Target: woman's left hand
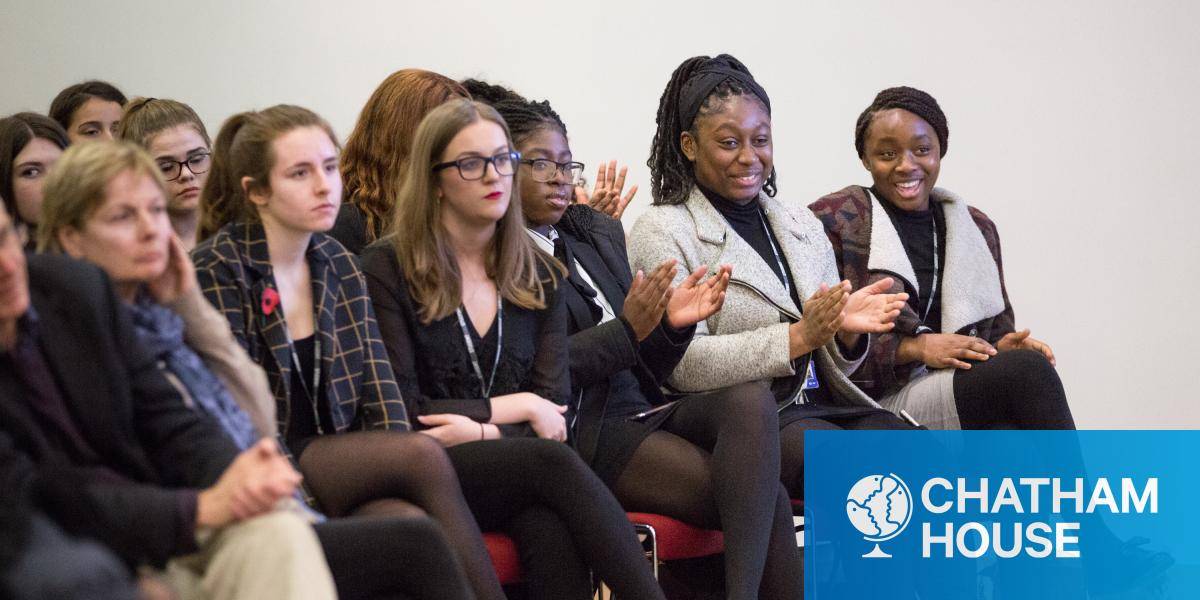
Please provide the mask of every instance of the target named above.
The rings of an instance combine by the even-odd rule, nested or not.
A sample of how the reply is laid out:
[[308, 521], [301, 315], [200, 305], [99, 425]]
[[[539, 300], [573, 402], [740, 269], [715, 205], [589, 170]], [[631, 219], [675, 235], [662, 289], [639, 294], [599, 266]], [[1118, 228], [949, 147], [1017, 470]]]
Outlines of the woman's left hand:
[[166, 268], [159, 276], [147, 282], [147, 288], [156, 301], [162, 304], [170, 304], [182, 298], [192, 291], [197, 285], [195, 269], [181, 241], [176, 234], [172, 234], [168, 244], [168, 255]]
[[601, 162], [592, 192], [590, 196], [582, 186], [575, 186], [577, 203], [584, 204], [619, 221], [626, 208], [638, 191], [638, 185], [633, 185], [626, 194], [622, 197], [628, 167], [621, 167], [618, 173], [617, 161], [613, 160], [606, 164]]
[[1027, 328], [1020, 331], [1016, 331], [1009, 333], [1004, 336], [997, 342], [996, 347], [997, 351], [1004, 351], [1018, 349], [1028, 349], [1036, 351], [1044, 355], [1048, 360], [1052, 366], [1056, 366], [1056, 360], [1053, 352], [1049, 345], [1030, 336], [1031, 331]]
[[732, 269], [731, 265], [723, 265], [711, 276], [701, 282], [708, 270], [708, 266], [701, 266], [684, 279], [675, 289], [666, 309], [668, 324], [677, 330], [686, 328], [706, 319], [722, 308]]
[[462, 415], [448, 413], [445, 414], [421, 415], [417, 417], [420, 422], [430, 428], [419, 432], [435, 438], [443, 447], [449, 447], [468, 442], [483, 440], [483, 429], [480, 423]]
[[[886, 333], [894, 327], [894, 322], [908, 299], [908, 293], [884, 293], [891, 288], [894, 282], [892, 278], [888, 277], [863, 287], [851, 294], [844, 310], [845, 317], [842, 326], [842, 330], [851, 334]], [[848, 285], [847, 281], [842, 285]]]

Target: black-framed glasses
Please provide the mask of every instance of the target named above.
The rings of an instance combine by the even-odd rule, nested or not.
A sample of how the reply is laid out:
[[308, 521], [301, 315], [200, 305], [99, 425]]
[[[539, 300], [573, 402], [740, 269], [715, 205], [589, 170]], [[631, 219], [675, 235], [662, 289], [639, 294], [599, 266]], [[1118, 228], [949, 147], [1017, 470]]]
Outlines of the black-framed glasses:
[[498, 176], [509, 176], [513, 175], [516, 163], [520, 160], [520, 153], [515, 151], [499, 153], [490, 157], [473, 156], [433, 165], [432, 170], [437, 172], [453, 166], [457, 168], [461, 178], [468, 181], [477, 180], [483, 178], [486, 172], [487, 165], [491, 164]]
[[561, 163], [547, 159], [524, 159], [519, 162], [530, 166], [533, 179], [538, 182], [552, 182], [559, 171], [568, 176], [568, 183], [573, 184], [579, 181], [585, 168], [585, 164], [578, 162], [569, 162]]
[[178, 161], [168, 158], [163, 158], [156, 161], [162, 175], [168, 182], [177, 180], [182, 175], [182, 169], [185, 165], [193, 175], [198, 175], [207, 172], [211, 165], [211, 152], [206, 151], [194, 154], [183, 161]]

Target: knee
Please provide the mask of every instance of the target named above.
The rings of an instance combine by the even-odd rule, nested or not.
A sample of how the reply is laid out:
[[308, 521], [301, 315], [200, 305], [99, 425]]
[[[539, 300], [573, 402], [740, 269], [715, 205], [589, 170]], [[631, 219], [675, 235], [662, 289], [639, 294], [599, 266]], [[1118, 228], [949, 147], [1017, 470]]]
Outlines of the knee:
[[1047, 392], [1061, 394], [1062, 384], [1056, 369], [1043, 354], [1037, 351], [1028, 349], [1016, 349], [999, 354], [996, 358], [1002, 358], [1004, 367], [1002, 370], [1005, 381], [1021, 380], [1029, 387], [1024, 392], [1042, 397], [1046, 395], [1040, 392]]
[[311, 558], [314, 554], [320, 556], [320, 545], [310, 524], [298, 513], [282, 510], [277, 510], [267, 514], [240, 522], [227, 528], [221, 534], [225, 539], [220, 542], [218, 553], [241, 556], [236, 560], [253, 560], [257, 556], [281, 566]]
[[755, 383], [742, 383], [729, 388], [726, 393], [727, 411], [723, 411], [727, 415], [740, 417], [737, 421], [756, 430], [773, 432], [778, 430], [778, 409], [775, 398], [770, 389]]
[[590, 472], [590, 469], [573, 449], [564, 443], [543, 439], [525, 439], [531, 458], [530, 465], [541, 469], [543, 475], [568, 475], [574, 473]]

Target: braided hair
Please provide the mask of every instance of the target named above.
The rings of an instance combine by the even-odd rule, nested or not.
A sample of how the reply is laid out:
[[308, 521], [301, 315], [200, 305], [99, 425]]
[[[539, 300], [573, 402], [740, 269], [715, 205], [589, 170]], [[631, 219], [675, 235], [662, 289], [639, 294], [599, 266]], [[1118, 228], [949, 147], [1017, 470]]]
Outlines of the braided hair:
[[[769, 110], [769, 105], [748, 85], [733, 78], [724, 79], [711, 90], [700, 105], [695, 118], [687, 123], [679, 107], [681, 95], [686, 85], [702, 68], [720, 63], [752, 80], [749, 69], [731, 55], [723, 54], [716, 57], [698, 56], [687, 59], [675, 69], [660, 99], [656, 120], [657, 127], [647, 165], [651, 170], [651, 184], [653, 204], [680, 204], [686, 201], [695, 180], [693, 163], [683, 154], [679, 138], [685, 130], [697, 135], [696, 121], [699, 117], [719, 113], [724, 110], [727, 100], [734, 96], [746, 96], [756, 99]], [[763, 187], [763, 191], [773, 198], [777, 190], [777, 176], [774, 167]]]
[[548, 101], [530, 101], [508, 88], [475, 79], [466, 79], [461, 82], [474, 99], [492, 106], [502, 117], [508, 125], [515, 144], [519, 145], [528, 136], [545, 127], [554, 127], [566, 138], [567, 130], [563, 121], [550, 105]]
[[880, 112], [891, 109], [902, 109], [914, 114], [924, 120], [934, 129], [939, 141], [940, 157], [944, 157], [948, 149], [948, 124], [945, 115], [936, 100], [930, 94], [915, 88], [903, 86], [885, 89], [878, 93], [873, 102], [860, 115], [857, 121], [855, 131], [855, 147], [859, 157], [863, 158], [865, 154], [865, 143], [867, 131], [875, 115]]

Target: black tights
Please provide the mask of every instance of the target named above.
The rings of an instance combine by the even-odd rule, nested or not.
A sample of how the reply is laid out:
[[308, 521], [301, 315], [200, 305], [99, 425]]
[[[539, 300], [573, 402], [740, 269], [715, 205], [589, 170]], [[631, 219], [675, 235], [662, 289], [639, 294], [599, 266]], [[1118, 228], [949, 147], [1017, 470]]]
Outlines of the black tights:
[[[438, 443], [423, 434], [385, 431], [373, 431], [320, 436], [307, 445], [298, 462], [306, 483], [327, 515], [333, 517], [372, 515], [429, 516], [438, 524], [460, 562], [472, 590], [478, 600], [503, 600], [504, 595], [483, 542], [481, 532], [464, 499], [454, 467]], [[395, 571], [398, 565], [392, 565], [389, 570]]]
[[801, 570], [789, 501], [777, 477], [779, 461], [778, 423], [773, 395], [759, 385], [747, 384], [684, 399], [661, 429], [650, 434], [639, 446], [615, 483], [616, 495], [628, 510], [667, 515], [697, 526], [724, 530], [725, 547], [726, 597], [731, 599], [776, 598], [801, 598]]
[[1061, 381], [1055, 369], [1041, 353], [1031, 350], [1022, 349], [1001, 352], [985, 361], [972, 363], [972, 369], [954, 371], [953, 379], [954, 398], [962, 429], [1076, 429]]
[[662, 594], [623, 510], [604, 484], [568, 445], [543, 439], [513, 438], [466, 443], [446, 449], [462, 484], [463, 494], [482, 529], [499, 530], [511, 536], [519, 547], [531, 586], [528, 592], [542, 598], [591, 598], [585, 565], [590, 565], [615, 594], [628, 598], [664, 599]]
[[334, 578], [339, 598], [346, 600], [378, 600], [403, 598], [414, 600], [469, 600], [473, 598], [454, 553], [446, 541], [439, 526], [427, 517], [348, 517], [331, 520], [314, 526]]
[[891, 412], [881, 409], [877, 409], [849, 415], [840, 415], [804, 418], [790, 423], [780, 430], [781, 456], [781, 479], [791, 498], [803, 499], [804, 445], [804, 431], [809, 430], [870, 430], [915, 429], [910, 424]]

